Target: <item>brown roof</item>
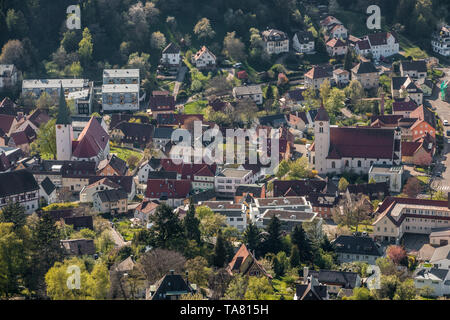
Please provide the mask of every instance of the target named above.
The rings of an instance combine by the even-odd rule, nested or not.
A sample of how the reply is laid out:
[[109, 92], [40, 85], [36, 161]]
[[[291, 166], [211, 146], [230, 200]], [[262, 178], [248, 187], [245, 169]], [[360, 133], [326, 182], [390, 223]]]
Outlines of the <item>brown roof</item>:
[[330, 40], [326, 43], [327, 46], [332, 47], [344, 47], [348, 45], [340, 39], [334, 38]]
[[305, 74], [304, 76], [312, 79], [327, 78], [331, 77], [331, 73], [330, 68], [327, 67], [315, 66], [306, 73]]
[[77, 141], [74, 141], [73, 146], [73, 155], [78, 158], [91, 158], [97, 156], [100, 152], [104, 150], [109, 142], [109, 136], [108, 134], [94, 117], [92, 117], [87, 125], [81, 133]]
[[235, 273], [240, 273], [244, 275], [249, 271], [253, 264], [256, 264], [256, 267], [267, 277], [272, 278], [272, 275], [268, 274], [262, 265], [258, 263], [258, 262], [254, 256], [247, 248], [245, 244], [242, 244], [241, 246], [234, 256], [232, 260], [228, 265], [226, 269], [232, 275]]
[[319, 107], [318, 112], [314, 120], [315, 121], [330, 121], [328, 114], [322, 103], [320, 109]]
[[153, 201], [147, 200], [143, 200], [136, 208], [136, 210], [145, 213], [149, 213], [156, 209], [159, 205], [159, 204]]

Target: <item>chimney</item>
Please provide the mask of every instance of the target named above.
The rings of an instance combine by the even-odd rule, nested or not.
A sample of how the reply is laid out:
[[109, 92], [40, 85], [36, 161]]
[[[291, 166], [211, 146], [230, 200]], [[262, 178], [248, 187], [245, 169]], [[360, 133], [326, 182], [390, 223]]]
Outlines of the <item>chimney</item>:
[[380, 114], [383, 115], [384, 115], [384, 108], [385, 102], [384, 98], [385, 96], [384, 91], [381, 95], [380, 106]]
[[303, 270], [303, 281], [306, 285], [308, 283], [308, 279], [309, 269], [308, 267], [304, 267]]

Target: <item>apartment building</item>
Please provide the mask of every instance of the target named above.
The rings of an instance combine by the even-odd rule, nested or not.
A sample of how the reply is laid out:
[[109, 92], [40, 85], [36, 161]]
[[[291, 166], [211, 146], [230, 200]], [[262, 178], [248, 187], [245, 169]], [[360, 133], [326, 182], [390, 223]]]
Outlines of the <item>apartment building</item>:
[[253, 172], [250, 170], [243, 170], [230, 168], [226, 168], [218, 174], [215, 178], [215, 189], [216, 193], [221, 194], [225, 196], [234, 197], [237, 187], [243, 184], [250, 184], [255, 182]]
[[246, 209], [244, 204], [239, 203], [235, 203], [232, 201], [204, 201], [198, 203], [198, 206], [205, 206], [211, 209], [215, 213], [223, 215], [227, 218], [226, 222], [228, 226], [235, 227], [241, 232], [245, 230], [247, 226], [247, 220]]

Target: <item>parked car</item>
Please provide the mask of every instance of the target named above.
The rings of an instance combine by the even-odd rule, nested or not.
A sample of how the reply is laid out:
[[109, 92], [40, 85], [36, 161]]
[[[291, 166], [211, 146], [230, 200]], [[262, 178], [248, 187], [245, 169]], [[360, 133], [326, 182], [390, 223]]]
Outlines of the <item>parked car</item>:
[[446, 120], [443, 120], [443, 122], [444, 126], [448, 126], [449, 124], [450, 123]]
[[450, 136], [450, 130], [447, 130], [446, 133], [447, 136]]

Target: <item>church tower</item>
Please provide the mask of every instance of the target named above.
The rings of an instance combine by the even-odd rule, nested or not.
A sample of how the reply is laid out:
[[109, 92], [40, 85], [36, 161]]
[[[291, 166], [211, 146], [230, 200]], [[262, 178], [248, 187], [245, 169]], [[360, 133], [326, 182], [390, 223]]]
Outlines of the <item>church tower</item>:
[[57, 156], [57, 160], [71, 160], [72, 154], [72, 148], [73, 132], [72, 123], [69, 110], [67, 106], [64, 94], [64, 90], [61, 83], [59, 101], [58, 114], [56, 122], [56, 140]]
[[315, 139], [314, 143], [315, 157], [315, 168], [319, 174], [325, 174], [328, 172], [327, 163], [326, 159], [328, 155], [330, 146], [330, 122], [328, 114], [322, 103], [314, 120], [314, 127]]

